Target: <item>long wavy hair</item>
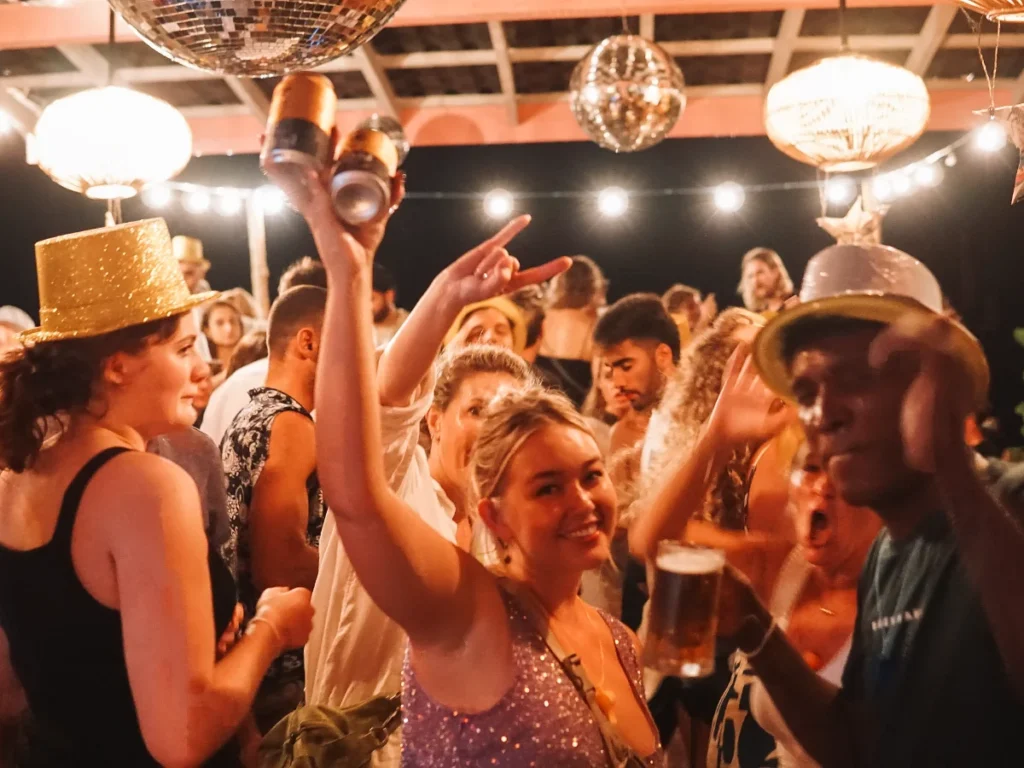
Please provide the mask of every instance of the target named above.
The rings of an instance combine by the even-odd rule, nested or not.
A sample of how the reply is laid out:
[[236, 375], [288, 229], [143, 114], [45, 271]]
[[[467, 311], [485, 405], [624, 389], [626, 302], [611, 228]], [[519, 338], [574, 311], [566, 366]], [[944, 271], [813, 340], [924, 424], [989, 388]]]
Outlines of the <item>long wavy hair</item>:
[[[722, 312], [712, 326], [699, 335], [685, 351], [677, 372], [667, 383], [665, 393], [652, 419], [652, 425], [661, 422], [665, 428], [649, 433], [645, 444], [650, 457], [645, 467], [642, 460], [643, 445], [622, 453], [613, 460], [612, 472], [620, 498], [620, 525], [628, 525], [641, 511], [656, 477], [685, 460], [694, 447], [702, 427], [710, 416], [720, 393], [726, 365], [739, 343], [735, 336], [737, 330], [744, 326], [763, 326], [765, 321], [760, 316], [742, 309], [731, 308]], [[744, 529], [746, 516], [745, 503], [746, 486], [754, 445], [733, 453], [705, 498], [699, 517], [729, 529]]]

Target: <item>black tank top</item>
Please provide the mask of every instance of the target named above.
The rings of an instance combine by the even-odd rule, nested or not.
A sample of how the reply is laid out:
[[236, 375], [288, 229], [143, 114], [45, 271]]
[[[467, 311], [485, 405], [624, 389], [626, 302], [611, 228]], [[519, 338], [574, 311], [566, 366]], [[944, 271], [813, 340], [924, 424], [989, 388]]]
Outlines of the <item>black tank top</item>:
[[[71, 538], [79, 504], [89, 481], [102, 466], [128, 448], [110, 448], [94, 456], [78, 473], [65, 491], [54, 535], [46, 545], [27, 551], [16, 551], [0, 546], [0, 623], [8, 637], [12, 664], [25, 690], [30, 710], [26, 766], [157, 766], [144, 745], [130, 689], [122, 641], [122, 628], [119, 611], [104, 607], [89, 594], [76, 575], [71, 556]], [[235, 603], [235, 586], [229, 570], [211, 548], [208, 558], [214, 599], [216, 632], [218, 636], [227, 628]], [[230, 741], [207, 765], [239, 765], [237, 744]]]

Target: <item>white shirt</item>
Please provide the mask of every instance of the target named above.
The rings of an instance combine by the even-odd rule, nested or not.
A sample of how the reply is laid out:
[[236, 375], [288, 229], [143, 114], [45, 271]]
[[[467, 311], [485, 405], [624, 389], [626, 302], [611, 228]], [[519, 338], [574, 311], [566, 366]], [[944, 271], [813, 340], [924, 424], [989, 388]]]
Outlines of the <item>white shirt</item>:
[[269, 358], [263, 358], [240, 368], [229, 377], [214, 391], [204, 414], [201, 430], [219, 446], [223, 437], [235, 417], [250, 401], [249, 392], [253, 389], [264, 386], [269, 368]]
[[[407, 641], [405, 631], [379, 609], [362, 586], [345, 552], [332, 515], [328, 514], [321, 533], [319, 571], [312, 595], [315, 612], [312, 632], [305, 650], [306, 704], [342, 707], [358, 704], [376, 696], [396, 693], [401, 690], [401, 672]], [[434, 383], [432, 371], [421, 384], [410, 406], [398, 408], [382, 407], [381, 420], [385, 472], [390, 487], [436, 531], [454, 544], [456, 538], [455, 507], [431, 476], [426, 453], [418, 443], [420, 423], [430, 408]], [[400, 761], [400, 739], [396, 733], [385, 747], [374, 754], [372, 766], [398, 766]]]

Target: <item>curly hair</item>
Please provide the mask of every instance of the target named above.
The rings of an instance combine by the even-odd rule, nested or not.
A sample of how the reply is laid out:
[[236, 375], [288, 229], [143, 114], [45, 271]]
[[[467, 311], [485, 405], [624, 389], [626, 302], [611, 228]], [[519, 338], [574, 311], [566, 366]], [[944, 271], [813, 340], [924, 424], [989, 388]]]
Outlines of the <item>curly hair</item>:
[[[731, 308], [722, 312], [711, 327], [698, 336], [684, 354], [677, 372], [667, 385], [663, 399], [656, 412], [657, 417], [666, 420], [663, 445], [651, 451], [649, 466], [641, 467], [642, 445], [615, 458], [611, 471], [620, 495], [622, 512], [619, 523], [627, 526], [639, 511], [654, 482], [668, 467], [683, 462], [696, 443], [702, 427], [710, 416], [720, 393], [726, 365], [739, 343], [735, 335], [738, 329], [745, 326], [762, 326], [765, 321], [760, 316], [742, 309]], [[748, 446], [732, 455], [705, 498], [701, 517], [728, 529], [742, 529], [745, 525], [745, 493], [753, 447]]]

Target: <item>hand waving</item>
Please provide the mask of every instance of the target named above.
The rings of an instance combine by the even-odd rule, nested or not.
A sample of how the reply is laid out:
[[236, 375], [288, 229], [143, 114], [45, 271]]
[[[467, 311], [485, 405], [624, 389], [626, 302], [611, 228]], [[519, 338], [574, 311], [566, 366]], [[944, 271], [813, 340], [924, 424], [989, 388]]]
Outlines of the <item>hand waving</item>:
[[778, 433], [795, 415], [792, 409], [763, 383], [754, 367], [749, 345], [741, 344], [732, 355], [723, 378], [723, 386], [709, 421], [709, 428], [719, 440], [736, 447], [750, 443], [761, 443]]
[[953, 344], [953, 327], [950, 319], [936, 315], [934, 319], [908, 314], [875, 338], [870, 350], [870, 363], [881, 370], [895, 354], [908, 354], [917, 358], [917, 371], [904, 396], [901, 414], [901, 431], [907, 462], [920, 471], [933, 473], [936, 469], [936, 456], [959, 450], [964, 456], [964, 424], [974, 402], [971, 381], [966, 368], [957, 356]]
[[521, 270], [519, 261], [510, 255], [505, 246], [531, 222], [530, 216], [524, 215], [512, 220], [493, 236], [467, 252], [445, 270], [442, 276], [446, 283], [453, 301], [463, 306], [515, 291], [524, 286], [543, 282], [568, 269], [572, 262], [568, 257], [562, 257], [533, 268]]

